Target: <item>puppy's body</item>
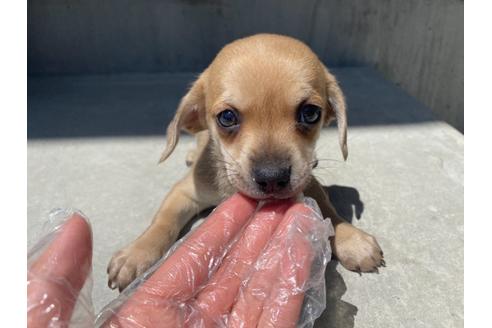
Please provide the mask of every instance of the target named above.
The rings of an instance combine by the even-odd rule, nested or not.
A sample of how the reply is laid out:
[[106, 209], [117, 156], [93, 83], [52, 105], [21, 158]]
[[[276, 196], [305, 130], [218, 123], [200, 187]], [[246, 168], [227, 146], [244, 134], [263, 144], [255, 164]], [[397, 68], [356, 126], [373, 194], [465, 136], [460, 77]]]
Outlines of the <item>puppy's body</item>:
[[282, 36], [263, 34], [235, 41], [222, 49], [210, 66], [203, 72], [180, 103], [175, 117], [168, 127], [168, 143], [160, 161], [165, 160], [173, 151], [178, 141], [180, 129], [196, 134], [197, 148], [188, 154], [187, 163], [191, 168], [185, 177], [175, 185], [162, 204], [151, 225], [139, 238], [126, 248], [115, 254], [108, 267], [110, 287], [122, 289], [151, 265], [172, 245], [184, 225], [195, 215], [205, 208], [219, 204], [225, 198], [238, 191], [258, 199], [293, 197], [301, 192], [317, 201], [325, 217], [331, 218], [335, 228], [335, 235], [331, 241], [333, 250], [343, 266], [351, 270], [364, 272], [375, 271], [383, 262], [382, 251], [374, 238], [349, 224], [339, 217], [319, 183], [311, 175], [311, 169], [317, 165], [314, 148], [322, 126], [336, 118], [339, 130], [339, 138], [343, 156], [347, 157], [345, 103], [343, 95], [335, 79], [306, 45], [296, 40]]

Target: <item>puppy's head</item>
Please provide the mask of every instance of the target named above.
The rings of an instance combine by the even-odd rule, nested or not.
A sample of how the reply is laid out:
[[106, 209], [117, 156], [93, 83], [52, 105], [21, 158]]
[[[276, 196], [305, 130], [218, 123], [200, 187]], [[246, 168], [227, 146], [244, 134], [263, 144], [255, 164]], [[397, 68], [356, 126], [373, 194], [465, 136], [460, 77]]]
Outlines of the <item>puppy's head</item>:
[[302, 191], [310, 179], [312, 169], [317, 163], [314, 152], [314, 148], [322, 127], [335, 118], [338, 124], [339, 140], [343, 156], [347, 158], [345, 100], [336, 80], [307, 46], [295, 39], [274, 35], [258, 35], [235, 41], [222, 49], [209, 67], [202, 73], [182, 100], [175, 117], [168, 127], [168, 145], [160, 160], [165, 160], [174, 149], [181, 129], [193, 133], [208, 129], [218, 152], [230, 183], [237, 189], [245, 194], [258, 199], [269, 198], [289, 198]]

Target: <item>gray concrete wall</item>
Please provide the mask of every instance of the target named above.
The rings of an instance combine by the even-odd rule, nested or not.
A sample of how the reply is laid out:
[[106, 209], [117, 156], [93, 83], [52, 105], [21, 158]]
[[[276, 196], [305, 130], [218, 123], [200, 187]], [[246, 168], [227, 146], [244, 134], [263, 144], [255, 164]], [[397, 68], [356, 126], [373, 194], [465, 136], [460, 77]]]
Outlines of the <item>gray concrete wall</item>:
[[378, 69], [382, 74], [430, 107], [437, 115], [463, 132], [463, 0], [364, 0], [289, 0], [248, 1], [204, 0], [104, 0], [28, 0], [28, 71], [30, 75], [63, 74], [78, 74], [167, 71], [198, 71], [204, 68], [223, 45], [236, 38], [260, 32], [272, 32], [294, 36], [308, 43], [328, 66], [370, 65]]

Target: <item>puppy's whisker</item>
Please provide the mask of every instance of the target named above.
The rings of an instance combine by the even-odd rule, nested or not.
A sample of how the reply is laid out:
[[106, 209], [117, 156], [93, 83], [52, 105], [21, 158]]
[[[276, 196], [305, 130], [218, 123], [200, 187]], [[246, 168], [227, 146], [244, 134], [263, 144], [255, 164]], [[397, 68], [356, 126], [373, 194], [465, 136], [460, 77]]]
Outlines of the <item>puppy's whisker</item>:
[[221, 180], [228, 179], [232, 177], [237, 177], [240, 175], [238, 174], [223, 174], [225, 175], [221, 175], [217, 176], [217, 179]]
[[322, 159], [318, 159], [318, 161], [329, 161], [343, 163], [343, 161], [341, 160], [334, 159], [324, 158], [320, 158]]
[[337, 168], [335, 167], [316, 167], [318, 168], [314, 168], [313, 171], [316, 170], [332, 170]]
[[230, 165], [233, 163], [228, 162], [228, 161], [216, 158], [215, 160], [218, 162], [225, 163]]
[[[321, 183], [323, 184], [321, 185], [326, 185], [325, 180], [326, 177], [322, 177], [314, 172], [313, 171], [312, 176], [314, 177]], [[334, 177], [334, 176], [333, 172], [329, 171], [325, 171], [324, 174], [328, 174], [332, 177]]]
[[219, 170], [231, 170], [238, 171], [239, 166], [235, 163], [224, 161], [219, 162], [209, 164]]
[[[238, 167], [232, 163], [225, 162], [221, 163], [217, 163], [211, 164], [209, 165], [219, 170], [224, 170], [226, 169], [230, 171], [240, 171], [236, 168]], [[227, 169], [226, 167], [227, 164]]]
[[[211, 163], [210, 165], [214, 167], [218, 170], [222, 170], [231, 171], [237, 173], [239, 173], [239, 168], [238, 170], [239, 164], [236, 162], [235, 162], [233, 158], [230, 158], [234, 161], [232, 162], [218, 158], [215, 158], [215, 163]], [[231, 155], [227, 153], [227, 155], [229, 155], [230, 156]]]
[[314, 163], [322, 161], [327, 162], [332, 162], [343, 163], [343, 161], [334, 159], [325, 159], [321, 158], [323, 159], [316, 159], [312, 161], [308, 162], [308, 164], [314, 164]]
[[239, 175], [241, 174], [237, 171], [232, 171], [234, 170], [229, 171], [223, 170], [225, 171], [219, 172], [218, 171], [217, 176], [220, 176], [224, 174], [232, 174]]
[[234, 163], [239, 167], [240, 167], [240, 165], [236, 160], [227, 150], [228, 149], [222, 148], [225, 154], [228, 155], [233, 162]]

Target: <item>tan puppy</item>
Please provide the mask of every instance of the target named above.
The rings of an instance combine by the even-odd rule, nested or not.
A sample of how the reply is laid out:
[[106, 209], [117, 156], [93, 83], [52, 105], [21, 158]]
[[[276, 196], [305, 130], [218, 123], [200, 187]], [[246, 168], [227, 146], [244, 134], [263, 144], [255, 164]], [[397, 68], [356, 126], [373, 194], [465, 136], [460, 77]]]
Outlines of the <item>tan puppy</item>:
[[197, 148], [188, 155], [187, 162], [191, 169], [185, 177], [175, 185], [163, 202], [150, 227], [134, 242], [114, 255], [108, 267], [109, 286], [121, 290], [162, 256], [165, 251], [173, 244], [184, 225], [195, 215], [207, 207], [216, 205], [234, 192], [239, 191], [256, 199], [287, 198], [302, 192], [317, 200], [325, 217], [331, 217], [335, 228], [335, 235], [331, 242], [334, 253], [345, 268], [360, 272], [371, 272], [384, 265], [383, 254], [375, 238], [356, 228], [339, 217], [320, 185], [310, 173], [317, 164], [314, 151], [315, 143], [323, 126], [336, 118], [339, 131], [339, 139], [343, 157], [347, 157], [346, 135], [347, 125], [344, 97], [335, 79], [307, 46], [299, 41], [285, 36], [262, 34], [235, 41], [222, 49], [208, 68], [202, 73], [182, 100], [167, 131], [167, 146], [161, 158], [162, 162], [174, 151], [181, 129], [197, 135]]

